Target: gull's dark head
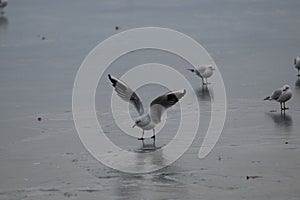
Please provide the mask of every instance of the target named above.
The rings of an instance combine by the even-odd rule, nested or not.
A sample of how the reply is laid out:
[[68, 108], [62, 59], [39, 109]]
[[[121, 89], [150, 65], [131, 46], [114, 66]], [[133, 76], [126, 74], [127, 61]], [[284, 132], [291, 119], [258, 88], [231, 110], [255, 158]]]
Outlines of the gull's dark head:
[[139, 126], [141, 124], [141, 120], [139, 119], [137, 120], [136, 120], [134, 125], [131, 127], [134, 128], [135, 126]]
[[286, 90], [290, 89], [290, 86], [286, 84], [286, 85], [283, 86], [283, 91], [288, 91]]
[[212, 70], [216, 70], [217, 69], [213, 68], [213, 66], [209, 66], [208, 68]]

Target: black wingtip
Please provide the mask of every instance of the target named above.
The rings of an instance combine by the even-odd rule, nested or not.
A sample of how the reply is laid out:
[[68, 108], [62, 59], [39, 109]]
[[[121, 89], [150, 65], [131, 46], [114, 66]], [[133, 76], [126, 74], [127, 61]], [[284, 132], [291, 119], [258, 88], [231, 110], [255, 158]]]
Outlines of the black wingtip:
[[195, 72], [195, 69], [187, 69], [188, 71]]
[[174, 104], [179, 101], [179, 98], [175, 95], [177, 94], [171, 93], [167, 95], [167, 100], [169, 101], [173, 101], [174, 103]]
[[113, 83], [112, 84], [114, 88], [117, 82], [117, 80], [113, 79], [109, 73], [108, 76], [109, 80]]

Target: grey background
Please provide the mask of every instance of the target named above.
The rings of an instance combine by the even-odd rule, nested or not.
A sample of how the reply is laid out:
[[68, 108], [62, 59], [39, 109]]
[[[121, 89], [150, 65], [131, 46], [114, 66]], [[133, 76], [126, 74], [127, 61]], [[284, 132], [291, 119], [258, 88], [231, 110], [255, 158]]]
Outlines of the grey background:
[[[296, 0], [279, 1], [275, 0], [249, 1], [236, 0], [224, 1], [139, 1], [135, 0], [121, 1], [79, 1], [11, 0], [0, 19], [0, 183], [0, 199], [188, 199], [299, 199], [300, 139], [299, 141], [300, 99], [300, 82], [292, 65], [294, 57], [300, 53], [300, 43], [300, 2]], [[158, 172], [142, 175], [129, 175], [112, 170], [98, 163], [86, 152], [77, 135], [72, 118], [71, 107], [71, 97], [74, 78], [81, 63], [85, 57], [99, 42], [120, 31], [143, 26], [159, 26], [177, 30], [192, 37], [204, 46], [214, 59], [222, 74], [228, 98], [228, 111], [224, 129], [216, 148], [204, 160], [199, 160], [197, 156], [201, 140], [201, 133], [186, 154], [172, 165]], [[277, 103], [263, 102], [262, 99], [271, 92], [286, 83], [291, 84], [295, 97], [288, 103], [289, 109], [284, 119], [280, 114]], [[200, 121], [204, 132], [209, 119], [209, 93], [201, 90], [200, 79], [184, 71], [198, 92], [201, 108], [207, 115]], [[129, 66], [142, 57], [141, 62], [152, 60], [160, 61], [158, 52], [142, 52], [132, 55], [133, 59], [122, 60]], [[131, 149], [143, 149], [141, 144], [124, 138], [124, 142], [119, 143]], [[163, 61], [169, 64], [178, 63], [175, 57]], [[117, 64], [110, 69], [117, 75]], [[120, 134], [118, 130], [111, 128], [110, 133]], [[258, 178], [246, 180], [246, 176], [259, 176]], [[42, 122], [37, 122], [36, 117], [42, 117]], [[116, 31], [114, 26], [119, 26], [120, 30]], [[108, 86], [106, 92], [112, 92]]]

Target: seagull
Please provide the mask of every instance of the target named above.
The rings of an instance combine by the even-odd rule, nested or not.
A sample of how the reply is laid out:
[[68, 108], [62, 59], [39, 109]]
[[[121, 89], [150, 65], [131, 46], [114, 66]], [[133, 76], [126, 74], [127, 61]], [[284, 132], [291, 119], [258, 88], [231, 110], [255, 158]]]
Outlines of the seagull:
[[298, 70], [298, 76], [300, 76], [300, 72], [299, 74], [300, 70], [300, 55], [298, 56], [294, 59], [294, 65], [297, 70]]
[[2, 9], [7, 6], [7, 0], [0, 0], [0, 11], [2, 15], [3, 13]]
[[[292, 90], [291, 90], [289, 85], [284, 85], [283, 87], [278, 89], [273, 92], [271, 96], [267, 96], [264, 100], [274, 100], [280, 103], [281, 108], [281, 112], [283, 110], [289, 109], [285, 106], [285, 102], [287, 102], [290, 98], [291, 100], [292, 94]], [[283, 103], [283, 108], [282, 106]]]
[[144, 110], [143, 104], [139, 97], [132, 89], [128, 87], [128, 85], [115, 77], [109, 74], [108, 73], [108, 77], [112, 84], [118, 96], [123, 100], [132, 104], [138, 112], [139, 116], [132, 127], [133, 128], [136, 126], [142, 129], [142, 136], [137, 140], [144, 140], [144, 131], [153, 129], [153, 135], [151, 138], [155, 139], [155, 129], [154, 129], [157, 124], [161, 122], [161, 118], [165, 111], [169, 108], [177, 103], [186, 93], [185, 89], [175, 91], [171, 91], [164, 94], [156, 98], [151, 102], [150, 107], [150, 112], [145, 115]]
[[[194, 73], [201, 78], [202, 78], [202, 83], [203, 85], [207, 85], [208, 84], [207, 79], [208, 78], [212, 76], [213, 75], [213, 71], [216, 69], [214, 68], [210, 65], [208, 66], [201, 66], [195, 69], [186, 69]], [[206, 82], [203, 81], [205, 80]]]

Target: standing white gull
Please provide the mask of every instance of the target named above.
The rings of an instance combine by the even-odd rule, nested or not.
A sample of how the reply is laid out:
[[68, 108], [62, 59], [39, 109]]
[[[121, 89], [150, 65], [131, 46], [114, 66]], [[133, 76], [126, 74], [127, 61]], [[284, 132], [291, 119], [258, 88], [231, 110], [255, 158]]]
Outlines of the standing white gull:
[[208, 84], [207, 79], [208, 78], [212, 76], [213, 75], [213, 71], [216, 69], [214, 68], [210, 65], [208, 66], [201, 66], [195, 69], [186, 69], [194, 73], [202, 79], [202, 83], [203, 85], [207, 85]]
[[300, 70], [300, 55], [298, 56], [294, 59], [294, 65], [297, 70], [298, 70], [298, 76], [300, 76], [300, 72], [299, 74]]
[[186, 91], [185, 89], [175, 91], [171, 91], [164, 94], [158, 97], [151, 102], [150, 107], [150, 112], [146, 114], [144, 112], [144, 108], [142, 102], [138, 96], [132, 89], [127, 86], [127, 84], [109, 74], [108, 77], [111, 82], [113, 87], [114, 87], [116, 92], [120, 98], [129, 103], [133, 104], [140, 116], [135, 122], [135, 124], [131, 127], [133, 128], [137, 126], [142, 129], [142, 137], [138, 140], [143, 140], [145, 130], [153, 130], [153, 136], [150, 138], [155, 138], [155, 129], [154, 129], [157, 124], [161, 122], [161, 118], [165, 111], [169, 108], [174, 105], [185, 95]]
[[[274, 100], [280, 103], [281, 108], [281, 112], [283, 110], [289, 109], [285, 106], [285, 102], [287, 102], [290, 98], [291, 100], [292, 95], [293, 95], [289, 85], [284, 85], [283, 87], [278, 89], [273, 92], [271, 96], [267, 96], [264, 100]], [[283, 108], [282, 106], [283, 104]]]

